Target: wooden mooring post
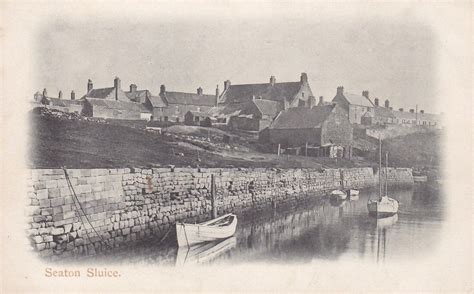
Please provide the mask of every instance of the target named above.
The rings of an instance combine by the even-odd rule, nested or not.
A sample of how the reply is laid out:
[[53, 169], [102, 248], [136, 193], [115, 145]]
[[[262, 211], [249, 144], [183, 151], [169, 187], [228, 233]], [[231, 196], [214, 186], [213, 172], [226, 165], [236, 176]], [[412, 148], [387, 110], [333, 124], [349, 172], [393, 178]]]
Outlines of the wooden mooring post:
[[281, 146], [282, 145], [278, 144], [278, 149], [277, 154], [279, 158], [281, 151]]
[[211, 174], [211, 202], [212, 208], [211, 217], [214, 218], [212, 219], [217, 218], [217, 212], [216, 193], [215, 178], [214, 174]]

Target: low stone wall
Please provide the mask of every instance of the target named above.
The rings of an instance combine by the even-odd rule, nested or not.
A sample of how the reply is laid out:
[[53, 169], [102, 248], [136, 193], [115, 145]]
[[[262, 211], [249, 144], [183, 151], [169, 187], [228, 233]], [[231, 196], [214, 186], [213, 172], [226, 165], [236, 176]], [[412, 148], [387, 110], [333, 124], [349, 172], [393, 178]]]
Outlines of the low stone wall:
[[[162, 236], [171, 230], [176, 221], [194, 222], [208, 218], [212, 209], [211, 202], [211, 178], [214, 174], [216, 187], [216, 201], [219, 214], [262, 208], [272, 203], [297, 202], [306, 197], [313, 197], [336, 188], [358, 188], [371, 187], [377, 183], [378, 173], [371, 168], [339, 169], [316, 170], [312, 169], [264, 169], [174, 168], [140, 169], [126, 168], [122, 169], [69, 169], [70, 188], [62, 169], [31, 169], [28, 184], [29, 205], [27, 209], [29, 228], [27, 232], [33, 246], [43, 256], [58, 256], [65, 257], [92, 253], [147, 238]], [[411, 169], [388, 169], [388, 185], [413, 185]]]

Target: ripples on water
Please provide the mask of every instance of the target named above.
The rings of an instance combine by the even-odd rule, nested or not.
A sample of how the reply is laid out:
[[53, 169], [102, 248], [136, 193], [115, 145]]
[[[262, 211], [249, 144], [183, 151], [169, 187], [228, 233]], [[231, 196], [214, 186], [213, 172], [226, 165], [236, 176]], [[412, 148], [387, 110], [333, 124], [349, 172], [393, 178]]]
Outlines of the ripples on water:
[[438, 193], [417, 187], [413, 190], [401, 190], [391, 191], [388, 195], [400, 201], [399, 213], [392, 217], [378, 220], [369, 216], [366, 205], [368, 197], [377, 198], [377, 191], [361, 191], [358, 200], [338, 202], [318, 198], [311, 202], [302, 204], [298, 207], [279, 207], [255, 213], [246, 213], [239, 216], [239, 222], [235, 237], [222, 241], [195, 246], [190, 249], [186, 247], [178, 249], [175, 243], [175, 236], [170, 235], [164, 244], [157, 245], [152, 241], [102, 256], [95, 257], [94, 261], [99, 263], [175, 265], [192, 264], [240, 264], [260, 262], [281, 264], [298, 263], [307, 263], [320, 259], [328, 260], [355, 259], [371, 260], [375, 262], [382, 262], [392, 260], [410, 259], [429, 255], [440, 240], [440, 233], [443, 220], [442, 202]]

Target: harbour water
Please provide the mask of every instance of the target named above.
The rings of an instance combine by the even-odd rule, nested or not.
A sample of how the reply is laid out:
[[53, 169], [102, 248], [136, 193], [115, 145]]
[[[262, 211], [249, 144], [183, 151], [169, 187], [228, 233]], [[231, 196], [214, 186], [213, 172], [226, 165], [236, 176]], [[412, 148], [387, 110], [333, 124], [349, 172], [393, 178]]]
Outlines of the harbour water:
[[223, 241], [204, 244], [198, 246], [177, 248], [175, 237], [171, 233], [163, 242], [151, 241], [95, 257], [93, 261], [107, 263], [173, 265], [201, 264], [214, 265], [261, 263], [290, 264], [299, 263], [308, 263], [318, 260], [337, 260], [352, 259], [367, 260], [380, 263], [392, 260], [410, 259], [429, 255], [436, 247], [440, 240], [443, 221], [443, 198], [436, 192], [419, 187], [415, 189], [390, 191], [390, 196], [400, 201], [399, 213], [392, 217], [381, 219], [369, 217], [366, 205], [368, 197], [377, 198], [377, 190], [361, 190], [358, 198], [344, 201], [333, 201], [328, 198], [317, 197], [312, 201], [293, 207], [276, 206], [263, 211], [241, 214], [235, 236]]

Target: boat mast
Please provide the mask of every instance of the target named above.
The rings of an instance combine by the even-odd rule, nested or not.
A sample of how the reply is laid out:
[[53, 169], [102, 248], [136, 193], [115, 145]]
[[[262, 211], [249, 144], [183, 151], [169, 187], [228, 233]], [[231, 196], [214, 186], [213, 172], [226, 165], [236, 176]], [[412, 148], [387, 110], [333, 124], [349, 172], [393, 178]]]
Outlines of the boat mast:
[[386, 158], [385, 156], [386, 161], [385, 176], [385, 194], [387, 197], [388, 193], [388, 152], [386, 152]]
[[379, 199], [381, 199], [382, 195], [381, 177], [381, 166], [382, 168], [381, 161], [381, 155], [382, 157], [381, 148], [382, 148], [381, 141], [381, 136], [379, 133]]

